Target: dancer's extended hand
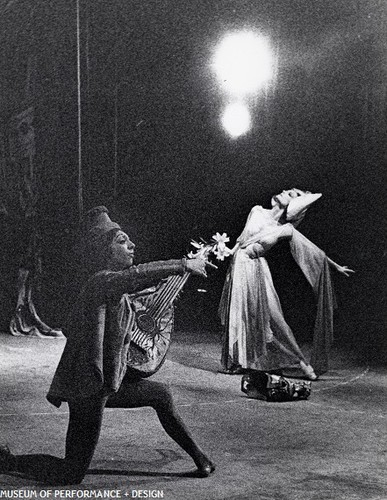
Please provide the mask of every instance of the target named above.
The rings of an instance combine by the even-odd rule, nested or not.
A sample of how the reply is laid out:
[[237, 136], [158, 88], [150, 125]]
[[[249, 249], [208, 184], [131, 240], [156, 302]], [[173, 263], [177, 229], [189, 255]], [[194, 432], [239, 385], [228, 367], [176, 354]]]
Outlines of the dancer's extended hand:
[[343, 274], [348, 277], [353, 273], [355, 272], [355, 271], [351, 269], [346, 266], [336, 265], [336, 270], [342, 274]]
[[207, 277], [206, 267], [209, 267], [217, 269], [217, 266], [208, 261], [204, 256], [199, 256], [189, 259], [186, 260], [186, 265], [187, 271], [192, 272], [192, 274], [197, 275], [204, 277]]

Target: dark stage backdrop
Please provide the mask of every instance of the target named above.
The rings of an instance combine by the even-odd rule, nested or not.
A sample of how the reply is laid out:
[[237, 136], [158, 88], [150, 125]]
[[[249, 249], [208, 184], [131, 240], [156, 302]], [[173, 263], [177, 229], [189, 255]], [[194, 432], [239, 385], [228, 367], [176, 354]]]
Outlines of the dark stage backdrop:
[[[41, 315], [57, 325], [62, 323], [70, 286], [68, 278], [74, 270], [72, 249], [79, 215], [79, 159], [78, 96], [81, 102], [82, 190], [83, 209], [106, 203], [113, 218], [122, 223], [137, 244], [137, 261], [183, 256], [191, 238], [208, 238], [216, 231], [228, 233], [233, 243], [243, 227], [246, 216], [254, 204], [268, 205], [271, 194], [295, 186], [324, 194], [310, 210], [300, 229], [332, 258], [357, 270], [352, 278], [334, 276], [339, 307], [336, 317], [336, 339], [384, 348], [385, 298], [386, 147], [387, 5], [381, 0], [327, 0], [320, 2], [297, 0], [228, 1], [187, 0], [33, 1], [21, 1], [2, 2], [1, 80], [2, 138], [2, 169], [7, 172], [4, 194], [11, 215], [19, 212], [7, 142], [11, 116], [33, 106], [36, 148], [34, 163], [39, 182], [39, 215], [43, 252], [43, 276], [38, 299]], [[253, 127], [248, 134], [233, 140], [221, 128], [220, 117], [224, 103], [211, 64], [216, 46], [225, 33], [246, 28], [267, 36], [276, 55], [276, 72], [271, 85], [253, 101]], [[273, 273], [291, 323], [299, 337], [307, 339], [312, 320], [313, 296], [290, 259], [285, 244], [270, 255]], [[219, 332], [216, 310], [227, 265], [223, 262], [204, 284], [193, 278], [179, 303], [177, 319], [180, 328], [206, 328]], [[14, 260], [20, 248], [13, 244], [10, 257]], [[79, 51], [80, 89], [77, 70], [77, 47]]]

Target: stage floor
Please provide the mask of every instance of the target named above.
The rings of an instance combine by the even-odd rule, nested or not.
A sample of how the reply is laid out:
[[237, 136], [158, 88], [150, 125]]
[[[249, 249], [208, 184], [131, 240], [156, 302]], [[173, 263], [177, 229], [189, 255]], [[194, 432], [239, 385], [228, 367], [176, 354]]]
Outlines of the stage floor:
[[[210, 478], [200, 479], [185, 477], [186, 473], [194, 470], [193, 462], [163, 431], [153, 410], [149, 408], [131, 410], [107, 409], [99, 443], [89, 472], [81, 485], [65, 487], [46, 487], [33, 481], [10, 475], [0, 475], [0, 495], [5, 498], [22, 489], [26, 498], [101, 498], [162, 498], [170, 500], [368, 500], [387, 500], [387, 438], [387, 367], [380, 368], [357, 362], [351, 353], [333, 349], [331, 370], [312, 385], [310, 400], [285, 403], [272, 403], [248, 399], [240, 390], [241, 376], [220, 374], [220, 334], [208, 332], [175, 332], [168, 359], [162, 368], [153, 378], [170, 384], [180, 411], [199, 444], [206, 450], [218, 467]], [[1, 400], [0, 414], [1, 444], [8, 444], [13, 453], [45, 453], [63, 456], [67, 417], [67, 405], [57, 409], [46, 401], [45, 395], [64, 345], [64, 339], [23, 338], [0, 334], [0, 378]]]

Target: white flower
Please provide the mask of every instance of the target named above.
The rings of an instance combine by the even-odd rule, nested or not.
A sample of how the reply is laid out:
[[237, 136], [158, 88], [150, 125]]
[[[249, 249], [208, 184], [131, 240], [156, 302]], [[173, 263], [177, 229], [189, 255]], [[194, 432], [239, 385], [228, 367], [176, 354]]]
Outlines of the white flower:
[[195, 240], [191, 240], [191, 245], [195, 247], [198, 251], [196, 253], [190, 252], [191, 256], [194, 257], [201, 256], [205, 256], [212, 250], [212, 246], [201, 242], [196, 242]]
[[217, 259], [217, 260], [221, 260], [223, 261], [225, 257], [227, 257], [232, 254], [231, 250], [226, 246], [226, 242], [230, 242], [230, 239], [225, 232], [221, 234], [218, 231], [216, 234], [212, 236], [212, 240], [213, 244], [212, 251], [215, 255]]
[[225, 243], [230, 241], [230, 239], [227, 235], [226, 233], [222, 233], [222, 236], [218, 231], [216, 234], [212, 236], [212, 239], [219, 245], [225, 245]]
[[212, 237], [210, 245], [204, 242], [198, 242], [194, 240], [191, 240], [191, 245], [198, 251], [190, 251], [187, 256], [189, 258], [194, 258], [200, 256], [207, 258], [208, 254], [213, 253], [216, 257], [216, 259], [222, 261], [228, 256], [232, 255], [232, 250], [226, 246], [226, 242], [229, 242], [230, 240], [226, 233], [221, 234], [218, 232]]
[[213, 252], [218, 260], [219, 260], [223, 261], [225, 257], [227, 257], [231, 255], [232, 253], [231, 249], [229, 249], [225, 244], [221, 244], [214, 247]]

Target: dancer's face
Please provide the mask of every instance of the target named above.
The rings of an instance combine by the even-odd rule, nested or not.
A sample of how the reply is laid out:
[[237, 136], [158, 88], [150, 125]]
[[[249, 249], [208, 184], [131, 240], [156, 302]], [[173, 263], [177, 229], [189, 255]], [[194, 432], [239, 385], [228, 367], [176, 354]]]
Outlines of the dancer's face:
[[299, 190], [292, 189], [288, 190], [285, 190], [278, 194], [273, 197], [273, 201], [278, 204], [281, 208], [284, 208], [288, 206], [291, 200], [299, 196], [301, 196], [301, 191]]
[[108, 263], [108, 267], [113, 270], [121, 270], [131, 266], [133, 263], [134, 255], [134, 251], [135, 245], [129, 238], [127, 234], [120, 230], [116, 233], [110, 246], [110, 254]]

